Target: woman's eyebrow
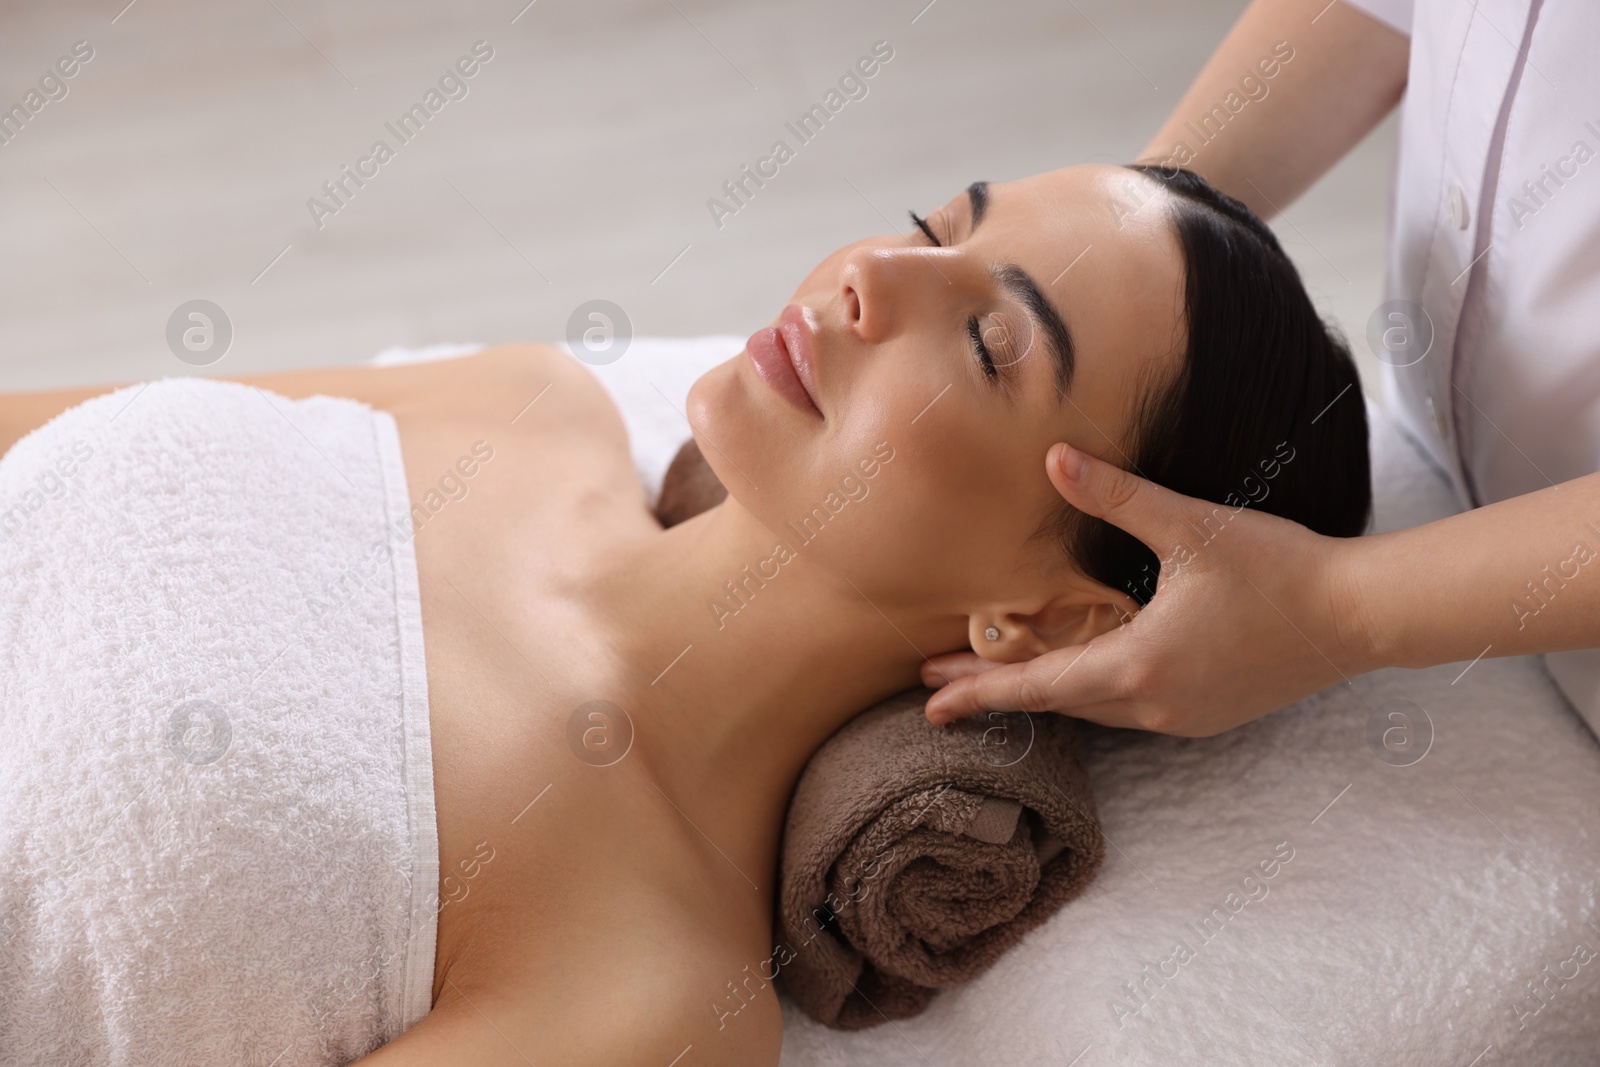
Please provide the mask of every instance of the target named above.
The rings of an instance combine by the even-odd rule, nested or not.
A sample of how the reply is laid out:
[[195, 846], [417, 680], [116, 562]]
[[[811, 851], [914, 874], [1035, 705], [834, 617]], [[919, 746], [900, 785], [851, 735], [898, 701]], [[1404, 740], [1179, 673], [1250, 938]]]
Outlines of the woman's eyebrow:
[[988, 183], [984, 181], [974, 181], [966, 190], [969, 201], [971, 220], [969, 230], [975, 231], [985, 214], [988, 202]]
[[[994, 275], [998, 283], [1025, 307], [1044, 331], [1054, 366], [1056, 383], [1059, 394], [1064, 397], [1069, 390], [1075, 367], [1075, 347], [1071, 333], [1064, 319], [1025, 270], [1013, 263], [1004, 263], [995, 268]], [[989, 199], [988, 182], [979, 180], [970, 184], [967, 191], [971, 215], [968, 234], [975, 233], [986, 212]]]
[[1054, 306], [1045, 296], [1027, 272], [1014, 263], [1003, 263], [995, 268], [993, 274], [998, 283], [1027, 309], [1030, 314], [1043, 329], [1054, 367], [1056, 386], [1059, 394], [1064, 397], [1069, 390], [1075, 367], [1075, 346], [1070, 330], [1062, 317]]

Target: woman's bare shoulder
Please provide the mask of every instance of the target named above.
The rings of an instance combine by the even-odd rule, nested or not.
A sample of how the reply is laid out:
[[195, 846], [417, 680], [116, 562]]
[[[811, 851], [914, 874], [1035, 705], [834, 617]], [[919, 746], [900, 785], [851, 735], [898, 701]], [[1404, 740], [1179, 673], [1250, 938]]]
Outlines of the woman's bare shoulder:
[[[611, 407], [600, 383], [568, 354], [551, 345], [530, 343], [494, 346], [466, 357], [392, 366], [369, 365], [222, 377], [297, 399], [317, 395], [347, 397], [399, 416], [448, 415], [476, 416], [489, 407], [513, 406], [507, 418], [517, 415], [516, 408], [534, 400], [545, 387], [559, 388], [567, 403], [550, 407], [580, 410], [591, 418], [596, 406]], [[16, 441], [69, 408], [129, 383], [16, 393], [0, 393], [0, 455], [5, 454]]]

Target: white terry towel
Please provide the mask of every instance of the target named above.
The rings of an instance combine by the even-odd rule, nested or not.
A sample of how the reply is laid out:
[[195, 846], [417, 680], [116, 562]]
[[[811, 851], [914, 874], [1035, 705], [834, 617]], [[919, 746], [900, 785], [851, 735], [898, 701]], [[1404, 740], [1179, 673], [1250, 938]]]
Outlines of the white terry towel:
[[119, 390], [79, 405], [19, 441], [0, 462], [0, 1064], [44, 1065], [341, 1065], [398, 1036], [430, 1009], [437, 916], [438, 853], [419, 603], [400, 445], [392, 418], [353, 401], [318, 397], [296, 402], [241, 384], [180, 377]]

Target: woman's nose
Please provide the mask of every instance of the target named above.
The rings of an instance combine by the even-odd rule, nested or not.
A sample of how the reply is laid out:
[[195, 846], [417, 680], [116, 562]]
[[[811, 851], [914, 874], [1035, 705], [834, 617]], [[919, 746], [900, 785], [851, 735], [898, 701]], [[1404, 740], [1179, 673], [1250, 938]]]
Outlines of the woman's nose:
[[948, 254], [932, 248], [864, 245], [846, 252], [840, 267], [839, 281], [847, 325], [866, 341], [879, 343], [891, 336], [904, 324], [907, 316], [935, 286], [945, 287], [952, 276], [952, 267], [933, 263], [930, 256]]

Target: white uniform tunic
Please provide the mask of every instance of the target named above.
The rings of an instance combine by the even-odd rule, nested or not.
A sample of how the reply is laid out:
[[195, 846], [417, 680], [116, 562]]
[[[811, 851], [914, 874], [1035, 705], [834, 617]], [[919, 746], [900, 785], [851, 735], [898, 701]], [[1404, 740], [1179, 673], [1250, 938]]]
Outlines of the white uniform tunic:
[[[1391, 345], [1379, 344], [1389, 406], [1449, 474], [1463, 505], [1479, 506], [1555, 485], [1600, 469], [1600, 1], [1577, 0], [1344, 0], [1411, 37], [1408, 84], [1403, 102], [1391, 211], [1387, 292], [1385, 314]], [[1545, 572], [1528, 574], [1532, 589], [1507, 590], [1506, 618], [1536, 628], [1539, 608], [1561, 596], [1571, 582], [1600, 584], [1600, 560], [1578, 568], [1570, 546]], [[1549, 654], [1550, 671], [1581, 714], [1600, 730], [1600, 651]], [[1567, 544], [1600, 553], [1600, 507], [1568, 531]]]

